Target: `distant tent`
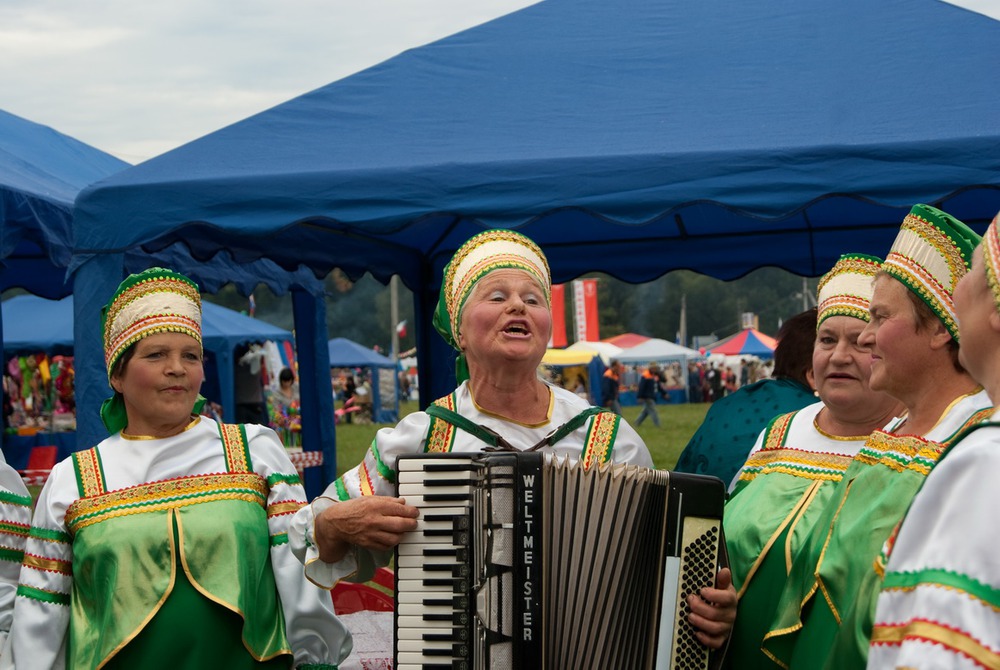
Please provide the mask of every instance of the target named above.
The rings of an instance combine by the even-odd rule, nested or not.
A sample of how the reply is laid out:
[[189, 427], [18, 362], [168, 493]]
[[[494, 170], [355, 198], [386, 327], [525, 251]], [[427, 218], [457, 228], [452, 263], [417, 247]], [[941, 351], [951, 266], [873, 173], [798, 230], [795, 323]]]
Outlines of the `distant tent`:
[[614, 358], [624, 350], [621, 347], [609, 342], [605, 342], [577, 341], [566, 348], [570, 351], [590, 351], [598, 353], [605, 366], [610, 365], [610, 360]]
[[749, 328], [726, 338], [708, 347], [707, 352], [711, 354], [736, 355], [753, 355], [762, 358], [772, 358], [777, 341], [773, 338], [753, 328]]
[[600, 379], [606, 367], [597, 351], [588, 349], [570, 347], [565, 349], [548, 349], [542, 359], [542, 366], [562, 368], [563, 383], [568, 390], [576, 392], [576, 375], [583, 375], [586, 380], [585, 386], [592, 403], [600, 397]]
[[594, 351], [562, 349], [548, 349], [542, 359], [542, 364], [552, 366], [564, 366], [587, 365], [599, 354]]
[[617, 356], [618, 360], [624, 363], [638, 363], [676, 361], [684, 361], [695, 358], [701, 358], [702, 354], [698, 351], [684, 347], [660, 338], [650, 338], [645, 341], [633, 347], [625, 349]]
[[[55, 301], [31, 295], [18, 295], [3, 302], [3, 347], [5, 356], [41, 352], [52, 354], [71, 354], [73, 350], [74, 317], [72, 296]], [[214, 356], [213, 364], [217, 370], [217, 380], [209, 380], [208, 385], [213, 386], [217, 383], [225, 420], [232, 421], [235, 416], [233, 357], [236, 347], [245, 343], [268, 341], [284, 342], [293, 340], [292, 333], [265, 322], [213, 303], [203, 301], [203, 347]]]
[[373, 420], [379, 423], [392, 423], [398, 420], [399, 411], [398, 402], [398, 364], [391, 359], [346, 338], [339, 337], [328, 340], [330, 367], [343, 368], [370, 368], [372, 372], [372, 401]]
[[624, 333], [619, 335], [604, 339], [603, 342], [609, 343], [624, 349], [630, 348], [642, 343], [650, 339], [648, 336], [632, 333]]

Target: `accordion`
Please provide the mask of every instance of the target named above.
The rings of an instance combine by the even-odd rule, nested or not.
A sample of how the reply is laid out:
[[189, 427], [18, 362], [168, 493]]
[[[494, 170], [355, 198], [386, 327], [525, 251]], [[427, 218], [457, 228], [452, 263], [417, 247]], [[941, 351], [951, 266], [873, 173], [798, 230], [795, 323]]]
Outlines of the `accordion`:
[[405, 535], [395, 552], [394, 667], [455, 670], [628, 668], [657, 670], [707, 667], [709, 650], [698, 642], [688, 619], [687, 595], [713, 584], [718, 564], [725, 488], [716, 478], [624, 465], [583, 466], [537, 452], [402, 455], [397, 462], [397, 493], [422, 512], [416, 530]]

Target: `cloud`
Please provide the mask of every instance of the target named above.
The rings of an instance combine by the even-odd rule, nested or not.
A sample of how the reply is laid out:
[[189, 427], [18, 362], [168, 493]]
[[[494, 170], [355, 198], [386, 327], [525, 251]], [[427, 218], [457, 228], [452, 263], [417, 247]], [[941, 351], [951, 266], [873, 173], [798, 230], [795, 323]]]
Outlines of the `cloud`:
[[5, 0], [0, 7], [0, 90], [4, 91], [4, 110], [56, 129], [134, 163], [144, 160], [296, 96], [384, 60], [404, 50], [424, 44], [529, 5], [535, 0], [357, 0], [212, 0], [173, 0], [169, 3], [149, 3], [119, 0]]

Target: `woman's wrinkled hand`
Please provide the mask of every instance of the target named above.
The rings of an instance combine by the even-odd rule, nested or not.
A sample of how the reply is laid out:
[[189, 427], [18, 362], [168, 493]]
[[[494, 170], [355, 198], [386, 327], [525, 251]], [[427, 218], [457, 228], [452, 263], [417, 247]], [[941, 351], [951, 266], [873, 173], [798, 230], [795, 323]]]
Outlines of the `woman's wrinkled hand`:
[[399, 543], [403, 534], [416, 529], [419, 509], [405, 504], [405, 499], [382, 496], [366, 496], [332, 504], [315, 518], [314, 537], [319, 550], [320, 560], [329, 563], [338, 562], [352, 545], [375, 551], [385, 551], [393, 548]]
[[737, 594], [732, 582], [731, 570], [724, 568], [717, 574], [715, 588], [707, 587], [700, 590], [699, 594], [688, 595], [688, 604], [690, 608], [689, 621], [695, 628], [696, 636], [701, 643], [713, 649], [718, 649], [723, 646], [732, 629], [736, 617], [737, 603]]

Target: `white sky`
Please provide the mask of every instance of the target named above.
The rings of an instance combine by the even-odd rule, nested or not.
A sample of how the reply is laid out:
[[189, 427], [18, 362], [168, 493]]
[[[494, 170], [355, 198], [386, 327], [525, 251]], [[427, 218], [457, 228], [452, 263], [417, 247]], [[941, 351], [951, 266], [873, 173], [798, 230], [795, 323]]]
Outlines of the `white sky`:
[[0, 0], [0, 109], [48, 126], [135, 164], [284, 101], [382, 61], [404, 51], [535, 3], [531, 0], [174, 0], [161, 3], [138, 0]]

